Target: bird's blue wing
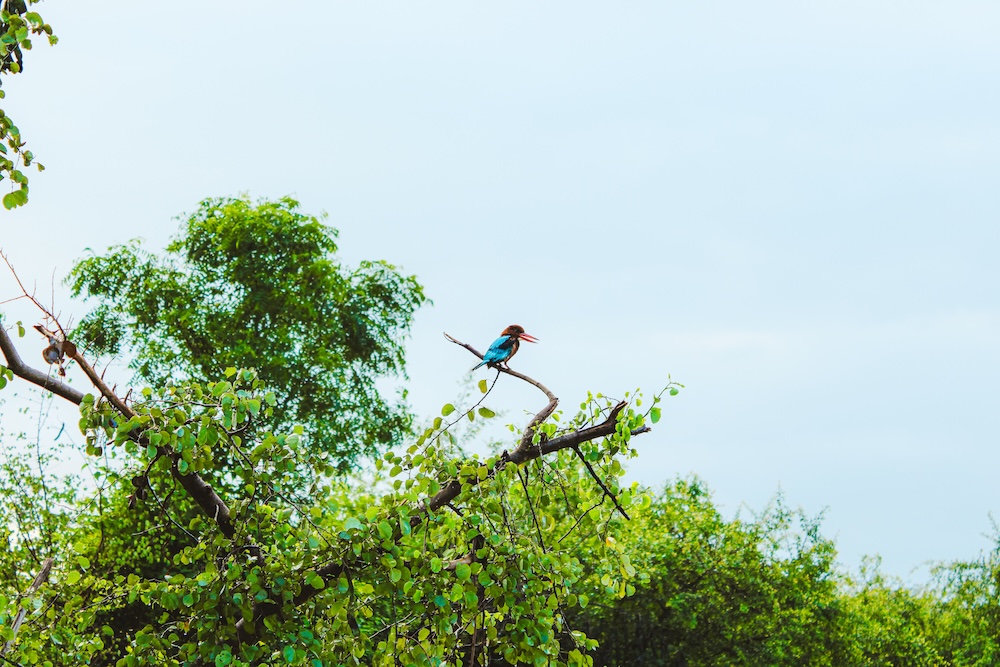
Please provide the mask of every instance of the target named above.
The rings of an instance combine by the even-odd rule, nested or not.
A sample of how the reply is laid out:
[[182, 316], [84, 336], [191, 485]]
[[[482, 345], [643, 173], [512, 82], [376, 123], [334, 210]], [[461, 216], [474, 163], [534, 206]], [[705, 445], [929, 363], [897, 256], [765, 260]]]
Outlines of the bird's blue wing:
[[509, 357], [514, 341], [512, 337], [504, 335], [500, 337], [493, 342], [490, 347], [484, 355], [483, 360], [487, 363], [498, 363], [504, 361]]

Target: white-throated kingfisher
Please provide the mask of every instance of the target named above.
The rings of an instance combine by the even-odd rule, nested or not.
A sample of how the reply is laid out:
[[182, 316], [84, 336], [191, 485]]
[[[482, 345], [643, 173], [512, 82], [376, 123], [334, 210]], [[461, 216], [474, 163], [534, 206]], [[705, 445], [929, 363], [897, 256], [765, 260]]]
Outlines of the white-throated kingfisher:
[[534, 344], [538, 342], [534, 336], [526, 333], [523, 327], [517, 324], [508, 326], [492, 344], [483, 356], [483, 360], [472, 369], [473, 371], [484, 365], [495, 367], [501, 364], [505, 364], [517, 353], [520, 339]]

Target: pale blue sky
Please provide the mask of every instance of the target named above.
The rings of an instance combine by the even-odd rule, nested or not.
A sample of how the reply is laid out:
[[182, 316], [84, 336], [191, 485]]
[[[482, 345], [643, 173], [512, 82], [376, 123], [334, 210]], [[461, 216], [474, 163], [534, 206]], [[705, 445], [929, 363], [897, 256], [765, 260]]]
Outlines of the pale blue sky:
[[[844, 564], [853, 568], [864, 553], [881, 553], [889, 571], [903, 575], [926, 560], [972, 557], [985, 545], [990, 512], [1000, 510], [997, 398], [1000, 250], [1000, 6], [993, 2], [437, 3], [317, 2], [212, 2], [182, 13], [177, 5], [108, 1], [97, 11], [85, 3], [48, 0], [39, 6], [62, 40], [57, 48], [35, 47], [21, 76], [5, 81], [6, 105], [48, 171], [32, 176], [30, 206], [2, 216], [0, 243], [23, 273], [45, 285], [84, 251], [141, 236], [160, 247], [176, 227], [171, 217], [193, 209], [201, 198], [248, 192], [255, 197], [295, 194], [308, 212], [326, 211], [340, 232], [344, 259], [384, 258], [419, 276], [436, 304], [420, 313], [409, 348], [412, 403], [426, 413], [453, 397], [472, 358], [442, 339], [441, 330], [485, 347], [506, 324], [521, 323], [543, 343], [521, 351], [514, 366], [548, 384], [570, 408], [589, 390], [618, 394], [640, 386], [652, 392], [671, 374], [689, 388], [670, 402], [655, 433], [644, 437], [633, 477], [654, 486], [681, 473], [702, 475], [726, 512], [761, 507], [781, 487], [788, 501], [814, 513], [826, 508], [825, 534], [836, 536]], [[507, 383], [493, 401], [498, 409], [536, 408], [537, 396]], [[33, 242], [41, 228], [53, 230], [48, 248]], [[63, 313], [84, 310], [63, 300]]]

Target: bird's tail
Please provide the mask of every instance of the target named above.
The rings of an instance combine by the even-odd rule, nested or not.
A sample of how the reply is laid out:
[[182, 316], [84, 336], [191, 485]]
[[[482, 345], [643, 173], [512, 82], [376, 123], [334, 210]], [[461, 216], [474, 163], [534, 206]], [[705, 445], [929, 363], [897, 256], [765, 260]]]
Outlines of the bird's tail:
[[484, 360], [478, 364], [474, 367], [472, 368], [470, 372], [476, 370], [489, 362], [485, 361], [487, 360]]

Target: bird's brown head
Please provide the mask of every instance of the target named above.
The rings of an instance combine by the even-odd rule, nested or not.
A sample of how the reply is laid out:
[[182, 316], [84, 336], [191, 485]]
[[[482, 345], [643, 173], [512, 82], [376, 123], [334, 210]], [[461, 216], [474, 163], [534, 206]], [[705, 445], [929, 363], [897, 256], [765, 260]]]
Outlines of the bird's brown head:
[[522, 340], [533, 343], [537, 343], [538, 341], [534, 336], [527, 334], [522, 326], [514, 324], [507, 327], [501, 334], [512, 337], [512, 338]]

